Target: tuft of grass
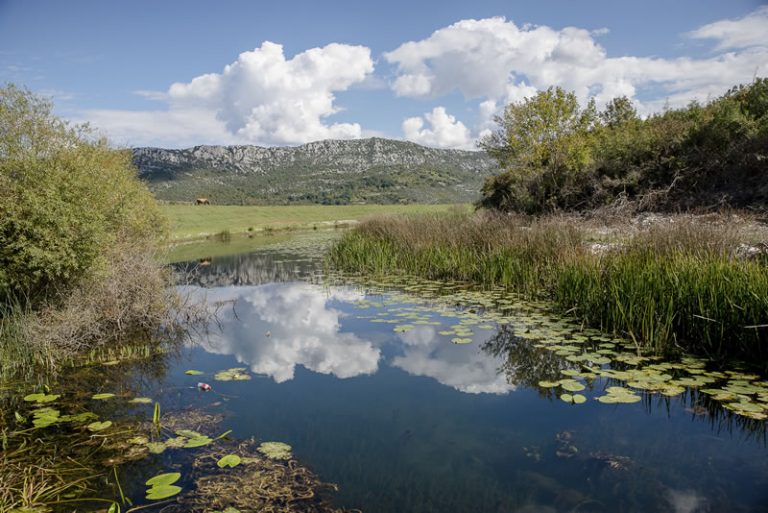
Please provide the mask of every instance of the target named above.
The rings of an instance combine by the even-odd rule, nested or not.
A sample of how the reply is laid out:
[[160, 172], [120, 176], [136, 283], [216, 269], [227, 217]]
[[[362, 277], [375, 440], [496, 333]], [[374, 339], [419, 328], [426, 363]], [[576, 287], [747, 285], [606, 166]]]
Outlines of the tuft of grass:
[[432, 279], [460, 280], [486, 287], [504, 286], [533, 298], [549, 299], [564, 313], [575, 315], [589, 325], [633, 339], [639, 346], [664, 355], [684, 349], [719, 360], [735, 357], [764, 363], [768, 354], [768, 260], [763, 256], [744, 257], [739, 254], [739, 232], [725, 223], [702, 223], [690, 219], [643, 228], [619, 227], [626, 235], [620, 243], [600, 250], [590, 242], [592, 236], [578, 221], [556, 217], [535, 219], [479, 213], [475, 215], [454, 213], [446, 215], [385, 217], [369, 220], [341, 238], [329, 254], [330, 263], [343, 270], [376, 274], [410, 274]]

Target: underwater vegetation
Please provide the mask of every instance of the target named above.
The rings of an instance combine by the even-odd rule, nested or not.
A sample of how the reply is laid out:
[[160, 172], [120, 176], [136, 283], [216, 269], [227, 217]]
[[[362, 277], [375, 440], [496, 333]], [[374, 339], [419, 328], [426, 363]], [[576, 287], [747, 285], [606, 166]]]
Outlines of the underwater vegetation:
[[[121, 362], [108, 361], [85, 368], [76, 369], [63, 381], [39, 386], [38, 391], [18, 393], [31, 385], [20, 383], [0, 386], [0, 440], [2, 447], [0, 458], [0, 510], [4, 513], [42, 513], [72, 511], [107, 511], [114, 513], [143, 510], [159, 504], [167, 511], [209, 512], [218, 510], [230, 513], [258, 511], [293, 512], [336, 512], [329, 500], [336, 486], [324, 483], [293, 458], [290, 445], [277, 441], [233, 440], [222, 427], [224, 415], [194, 408], [161, 412], [159, 401], [135, 395], [132, 379], [122, 374], [137, 370]], [[221, 371], [230, 380], [251, 379], [244, 368]], [[108, 383], [115, 392], [96, 391], [99, 383]]]
[[613, 227], [618, 239], [596, 244], [591, 234], [575, 221], [553, 218], [536, 220], [479, 213], [471, 216], [459, 215], [378, 218], [367, 221], [343, 236], [330, 252], [329, 263], [341, 271], [379, 276], [412, 276], [435, 280], [453, 280], [485, 288], [502, 287], [530, 298], [550, 301], [560, 313], [576, 318], [587, 325], [632, 340], [637, 347], [665, 356], [687, 351], [720, 361], [735, 357], [749, 362], [763, 372], [768, 361], [768, 256], [759, 250], [749, 256], [739, 254], [744, 242], [737, 223], [679, 220], [639, 230], [635, 226]]

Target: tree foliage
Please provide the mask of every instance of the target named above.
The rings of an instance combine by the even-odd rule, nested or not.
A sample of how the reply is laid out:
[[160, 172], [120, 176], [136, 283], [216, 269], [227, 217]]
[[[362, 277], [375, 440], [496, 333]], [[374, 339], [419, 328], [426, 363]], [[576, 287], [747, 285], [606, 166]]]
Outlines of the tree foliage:
[[50, 102], [12, 84], [0, 90], [0, 302], [19, 301], [36, 304], [58, 293], [65, 292], [81, 280], [99, 273], [105, 264], [106, 251], [120, 241], [155, 239], [162, 233], [163, 223], [153, 198], [136, 176], [129, 152], [113, 150], [84, 126], [71, 127], [53, 115]]
[[641, 120], [628, 97], [612, 99], [599, 114], [592, 104], [581, 110], [574, 94], [553, 87], [525, 100], [507, 106], [503, 116], [496, 118], [499, 128], [479, 145], [497, 160], [503, 173], [486, 180], [481, 206], [532, 213], [601, 207], [622, 198], [632, 200], [641, 208], [674, 209], [721, 206], [768, 207], [768, 79], [760, 78], [749, 84], [735, 87], [721, 97], [705, 104], [693, 102], [684, 108], [670, 110]]

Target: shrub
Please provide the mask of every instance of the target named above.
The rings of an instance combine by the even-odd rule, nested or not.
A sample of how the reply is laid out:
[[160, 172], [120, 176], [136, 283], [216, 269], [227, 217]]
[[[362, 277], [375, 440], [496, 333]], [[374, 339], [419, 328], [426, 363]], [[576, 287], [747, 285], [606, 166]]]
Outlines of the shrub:
[[119, 241], [154, 239], [161, 235], [163, 226], [162, 218], [151, 195], [137, 178], [128, 152], [111, 150], [104, 140], [94, 140], [94, 134], [85, 127], [71, 127], [54, 116], [49, 102], [17, 87], [9, 86], [0, 90], [0, 303], [23, 301], [38, 305], [68, 291], [83, 279], [105, 267], [107, 251]]

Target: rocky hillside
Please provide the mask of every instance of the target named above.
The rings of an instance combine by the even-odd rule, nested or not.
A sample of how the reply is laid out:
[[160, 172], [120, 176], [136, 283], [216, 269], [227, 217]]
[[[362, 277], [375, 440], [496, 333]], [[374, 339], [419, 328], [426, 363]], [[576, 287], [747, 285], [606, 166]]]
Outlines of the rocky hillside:
[[324, 203], [331, 204], [417, 202], [427, 203], [475, 201], [485, 177], [499, 172], [494, 161], [483, 152], [435, 149], [407, 142], [375, 138], [357, 140], [326, 140], [293, 147], [223, 146], [198, 146], [188, 149], [135, 148], [132, 153], [141, 176], [160, 200], [188, 202], [198, 197], [209, 197], [214, 204], [257, 204]]

